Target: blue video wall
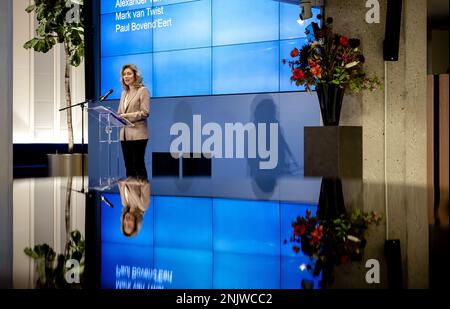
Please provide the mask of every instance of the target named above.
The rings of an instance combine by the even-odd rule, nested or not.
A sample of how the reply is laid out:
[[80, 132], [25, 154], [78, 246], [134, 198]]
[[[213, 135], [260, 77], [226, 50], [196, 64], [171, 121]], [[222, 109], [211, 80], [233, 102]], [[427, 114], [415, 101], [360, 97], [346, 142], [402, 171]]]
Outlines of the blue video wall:
[[112, 203], [114, 207], [102, 207], [101, 234], [102, 232], [101, 284], [102, 288], [115, 289], [180, 289], [241, 288], [298, 289], [302, 279], [311, 280], [317, 288], [320, 277], [313, 277], [308, 271], [302, 270], [299, 266], [310, 262], [309, 258], [301, 253], [295, 253], [289, 240], [292, 234], [291, 222], [298, 216], [304, 216], [309, 208], [315, 213], [316, 205], [289, 203], [274, 201], [261, 201], [234, 199], [162, 196], [152, 196], [148, 209], [145, 213], [141, 229], [137, 236], [130, 238], [124, 236], [120, 230], [122, 208], [120, 194], [109, 193], [104, 196]]
[[[120, 70], [124, 63], [132, 63], [138, 66], [153, 97], [167, 97], [296, 91], [303, 89], [290, 83], [291, 72], [288, 65], [281, 65], [281, 59], [289, 59], [289, 54], [293, 47], [300, 47], [306, 43], [305, 29], [316, 17], [302, 24], [298, 23], [299, 6], [274, 0], [139, 0], [132, 1], [101, 0], [101, 92], [105, 93], [109, 89], [115, 89], [110, 99], [118, 99], [121, 93]], [[313, 9], [313, 17], [319, 13], [319, 9]]]

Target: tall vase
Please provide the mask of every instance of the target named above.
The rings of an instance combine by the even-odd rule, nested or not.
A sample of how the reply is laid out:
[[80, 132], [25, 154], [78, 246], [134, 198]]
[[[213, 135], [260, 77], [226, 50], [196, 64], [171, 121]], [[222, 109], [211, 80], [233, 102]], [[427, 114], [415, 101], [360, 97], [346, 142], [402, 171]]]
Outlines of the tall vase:
[[[340, 178], [331, 178], [323, 177], [322, 180], [317, 212], [317, 217], [325, 223], [323, 224], [328, 224], [335, 219], [346, 213], [342, 186], [342, 182]], [[322, 271], [322, 279], [320, 283], [321, 288], [326, 289], [334, 283], [334, 272], [335, 258], [333, 252], [336, 250], [333, 236], [327, 235], [322, 240], [323, 244], [322, 253], [325, 258], [317, 261], [318, 265], [316, 263], [317, 271]]]
[[326, 126], [338, 126], [339, 124], [341, 108], [344, 94], [344, 89], [336, 85], [327, 83], [321, 83], [317, 85], [316, 89], [319, 101], [323, 123]]
[[317, 212], [317, 216], [322, 220], [332, 220], [337, 218], [346, 213], [346, 212], [343, 194], [342, 183], [340, 178], [331, 178], [323, 177], [322, 179]]

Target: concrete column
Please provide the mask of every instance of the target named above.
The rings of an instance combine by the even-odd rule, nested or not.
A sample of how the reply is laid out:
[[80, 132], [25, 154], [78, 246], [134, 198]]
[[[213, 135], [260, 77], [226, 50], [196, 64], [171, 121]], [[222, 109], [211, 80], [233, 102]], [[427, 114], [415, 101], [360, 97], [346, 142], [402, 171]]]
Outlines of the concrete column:
[[0, 130], [0, 222], [0, 288], [12, 288], [12, 240], [13, 236], [12, 231], [12, 161], [12, 94], [13, 90], [12, 85], [12, 29], [12, 0], [0, 0], [0, 122], [2, 126]]
[[426, 189], [427, 181], [426, 161], [427, 139], [427, 58], [427, 0], [403, 1], [403, 10], [399, 62], [387, 62], [387, 78], [386, 82], [387, 102], [386, 132], [387, 148], [386, 164], [387, 168], [387, 178], [390, 183], [399, 184], [404, 187], [401, 203], [395, 202], [399, 195], [395, 196], [388, 190], [388, 197], [390, 216], [397, 218], [403, 217], [404, 227], [398, 229], [390, 222], [389, 237], [403, 240], [402, 253], [407, 259], [405, 263], [406, 287], [411, 288], [423, 288], [428, 287], [428, 238], [427, 195]]
[[[384, 91], [365, 92], [358, 96], [345, 94], [341, 119], [341, 125], [363, 125], [363, 177], [365, 185], [364, 200], [364, 209], [382, 211], [387, 215], [386, 238], [392, 239], [397, 238], [401, 240], [404, 266], [405, 286], [409, 288], [424, 288], [428, 286], [428, 231], [426, 201], [426, 109], [427, 23], [427, 0], [411, 0], [403, 1], [399, 59], [395, 62], [383, 62], [383, 42], [385, 33], [386, 13], [386, 0], [380, 0], [380, 23], [368, 24], [365, 19], [366, 12], [365, 1], [357, 0], [326, 0], [325, 15], [334, 18], [334, 31], [340, 34], [361, 39], [361, 47], [366, 58], [365, 69], [369, 72], [376, 74], [384, 83]], [[370, 248], [370, 238], [367, 252], [375, 257], [383, 255], [382, 248]]]

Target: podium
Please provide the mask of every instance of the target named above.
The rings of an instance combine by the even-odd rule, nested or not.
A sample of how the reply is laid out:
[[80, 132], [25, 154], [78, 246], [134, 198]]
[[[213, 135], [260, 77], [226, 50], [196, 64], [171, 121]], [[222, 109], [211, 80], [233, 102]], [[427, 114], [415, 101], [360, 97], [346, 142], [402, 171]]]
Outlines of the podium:
[[120, 152], [119, 145], [120, 138], [119, 136], [121, 127], [131, 127], [135, 126], [131, 122], [121, 116], [114, 111], [107, 107], [99, 105], [94, 107], [89, 107], [88, 110], [89, 115], [93, 117], [97, 120], [98, 124], [99, 148], [99, 156], [98, 160], [99, 164], [99, 174], [100, 176], [99, 181], [105, 183], [102, 185], [109, 185], [109, 182], [115, 182], [119, 177], [119, 157]]

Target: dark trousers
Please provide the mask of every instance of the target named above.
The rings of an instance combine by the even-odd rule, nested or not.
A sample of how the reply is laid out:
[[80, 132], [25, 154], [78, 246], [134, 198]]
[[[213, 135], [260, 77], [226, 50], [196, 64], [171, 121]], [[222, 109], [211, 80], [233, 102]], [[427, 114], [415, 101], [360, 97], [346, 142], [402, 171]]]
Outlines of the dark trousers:
[[145, 151], [148, 140], [137, 140], [135, 141], [122, 141], [121, 143], [124, 160], [125, 164], [126, 172], [126, 177], [140, 177], [147, 178], [147, 172], [145, 164]]

